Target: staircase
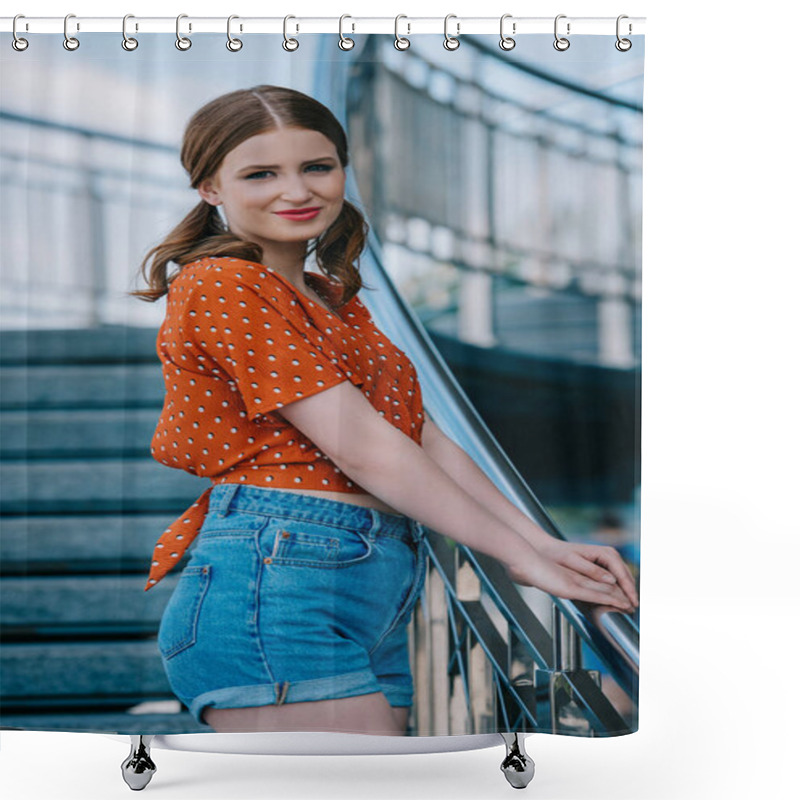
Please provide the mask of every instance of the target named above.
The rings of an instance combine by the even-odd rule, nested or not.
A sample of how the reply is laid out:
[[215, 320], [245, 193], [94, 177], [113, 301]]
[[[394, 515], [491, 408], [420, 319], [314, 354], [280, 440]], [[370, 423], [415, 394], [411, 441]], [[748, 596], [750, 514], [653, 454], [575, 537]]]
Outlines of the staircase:
[[152, 549], [161, 532], [206, 489], [207, 481], [161, 465], [150, 456], [149, 445], [163, 401], [163, 381], [152, 329], [115, 326], [76, 330], [3, 331], [0, 335], [0, 649], [0, 727], [55, 731], [180, 733], [209, 729], [196, 723], [170, 690], [155, 642], [159, 621], [184, 562], [153, 591], [143, 592]]

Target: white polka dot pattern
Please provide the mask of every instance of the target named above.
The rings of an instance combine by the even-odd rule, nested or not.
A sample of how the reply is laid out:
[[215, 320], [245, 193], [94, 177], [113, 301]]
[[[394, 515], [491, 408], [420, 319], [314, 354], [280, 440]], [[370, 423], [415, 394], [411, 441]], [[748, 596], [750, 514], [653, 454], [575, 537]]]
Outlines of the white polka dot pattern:
[[[358, 493], [365, 491], [335, 467], [328, 457], [280, 414], [280, 409], [291, 402], [319, 393], [347, 380], [357, 386], [382, 417], [421, 445], [422, 399], [415, 368], [406, 355], [376, 328], [368, 311], [357, 295], [333, 314], [301, 292], [276, 271], [264, 265], [230, 257], [206, 257], [184, 266], [169, 287], [165, 320], [159, 331], [157, 349], [162, 363], [166, 392], [163, 410], [150, 446], [153, 457], [165, 465], [210, 478], [214, 484], [228, 482]], [[151, 587], [175, 565], [199, 530], [208, 508], [208, 491], [159, 538], [146, 589]], [[342, 287], [330, 278], [307, 272], [308, 282], [334, 309]]]

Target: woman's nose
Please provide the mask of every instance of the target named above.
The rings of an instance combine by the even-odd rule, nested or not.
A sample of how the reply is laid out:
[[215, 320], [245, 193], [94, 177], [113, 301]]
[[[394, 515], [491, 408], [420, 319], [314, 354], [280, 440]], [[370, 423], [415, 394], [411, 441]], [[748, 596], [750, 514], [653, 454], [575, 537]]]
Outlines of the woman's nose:
[[282, 196], [288, 200], [300, 200], [308, 198], [310, 191], [303, 176], [287, 176], [285, 184], [283, 188]]

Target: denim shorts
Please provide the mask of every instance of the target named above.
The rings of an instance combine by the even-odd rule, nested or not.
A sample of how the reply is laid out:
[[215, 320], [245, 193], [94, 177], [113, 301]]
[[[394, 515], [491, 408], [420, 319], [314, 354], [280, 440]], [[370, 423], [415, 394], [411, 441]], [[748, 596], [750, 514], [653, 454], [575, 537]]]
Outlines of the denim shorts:
[[255, 486], [220, 484], [211, 491], [209, 512], [193, 545], [191, 555], [164, 610], [158, 633], [158, 648], [172, 690], [201, 725], [205, 707], [236, 708], [349, 697], [382, 691], [391, 706], [411, 706], [414, 682], [410, 671], [407, 627], [424, 587], [427, 569], [423, 527], [412, 519], [345, 502]]

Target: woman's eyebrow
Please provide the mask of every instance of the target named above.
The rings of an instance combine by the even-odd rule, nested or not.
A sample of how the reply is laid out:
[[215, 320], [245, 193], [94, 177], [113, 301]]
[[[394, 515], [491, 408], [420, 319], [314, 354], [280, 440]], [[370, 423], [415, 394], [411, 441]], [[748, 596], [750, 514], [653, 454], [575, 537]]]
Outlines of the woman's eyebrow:
[[[277, 169], [281, 167], [281, 165], [260, 165], [256, 164], [242, 168], [239, 172], [249, 171], [258, 169], [262, 170], [267, 169]], [[323, 156], [321, 157], [302, 162], [300, 165], [301, 167], [306, 165], [323, 161], [336, 161], [332, 156]]]

